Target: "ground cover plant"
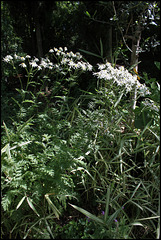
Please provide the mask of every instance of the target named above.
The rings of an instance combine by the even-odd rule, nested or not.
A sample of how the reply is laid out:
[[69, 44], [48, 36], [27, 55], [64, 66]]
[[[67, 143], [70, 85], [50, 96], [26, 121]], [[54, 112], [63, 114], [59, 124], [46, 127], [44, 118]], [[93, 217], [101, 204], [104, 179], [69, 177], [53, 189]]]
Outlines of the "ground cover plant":
[[[11, 65], [10, 71], [18, 76], [20, 84], [12, 98], [12, 110], [14, 114], [9, 114], [2, 123], [1, 171], [2, 187], [1, 191], [2, 201], [1, 214], [2, 218], [1, 237], [6, 238], [51, 239], [49, 238], [74, 239], [78, 238], [85, 239], [111, 239], [160, 238], [160, 197], [159, 193], [160, 185], [160, 163], [159, 159], [160, 155], [159, 120], [160, 122], [159, 83], [152, 87], [150, 79], [145, 76], [145, 83], [141, 84], [138, 80], [138, 76], [123, 67], [115, 68], [110, 62], [98, 63], [95, 67], [86, 61], [79, 52], [74, 53], [66, 48], [51, 48], [45, 57], [40, 59], [26, 55], [7, 55], [3, 60], [7, 67]], [[80, 89], [80, 81], [86, 77], [90, 78], [96, 88], [84, 90]], [[134, 88], [137, 90], [137, 107], [131, 112], [131, 107], [133, 103], [130, 95]]]

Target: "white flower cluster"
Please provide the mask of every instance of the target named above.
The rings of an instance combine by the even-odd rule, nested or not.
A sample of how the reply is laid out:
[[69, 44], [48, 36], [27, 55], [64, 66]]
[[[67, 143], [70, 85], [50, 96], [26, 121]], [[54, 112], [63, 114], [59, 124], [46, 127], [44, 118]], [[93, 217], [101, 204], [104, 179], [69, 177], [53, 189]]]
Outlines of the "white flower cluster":
[[158, 112], [159, 112], [160, 108], [160, 106], [157, 106], [153, 100], [149, 99], [144, 99], [146, 100], [142, 102], [144, 106], [150, 108], [150, 109], [155, 111]]
[[126, 93], [130, 92], [134, 87], [135, 86], [139, 91], [141, 96], [144, 96], [150, 94], [149, 90], [148, 89], [145, 84], [141, 84], [137, 79], [137, 75], [133, 75], [130, 73], [129, 73], [127, 69], [126, 69], [122, 66], [117, 69], [117, 68], [112, 67], [111, 63], [107, 62], [104, 64], [98, 64], [98, 68], [100, 71], [96, 73], [94, 73], [92, 74], [98, 77], [96, 78], [103, 79], [106, 81], [109, 81], [117, 84], [117, 86], [122, 87], [124, 87], [126, 91]]
[[7, 55], [4, 59], [3, 57], [3, 61], [8, 63], [9, 62], [14, 58], [10, 55]]
[[[82, 59], [82, 55], [78, 52], [75, 53], [75, 55], [72, 51], [68, 52], [67, 51], [67, 47], [64, 47], [64, 51], [62, 47], [59, 47], [59, 50], [58, 48], [50, 49], [49, 52], [51, 53], [55, 53], [55, 55], [60, 56], [60, 63], [59, 67], [62, 66], [62, 67], [66, 65], [70, 68], [68, 69], [79, 69], [85, 71], [92, 71], [92, 65], [87, 62], [84, 62], [80, 59]], [[82, 61], [79, 61], [80, 60]]]
[[54, 49], [50, 49], [49, 51], [50, 53], [54, 53], [54, 51], [57, 56], [68, 57], [74, 58], [78, 60], [79, 60], [83, 57], [82, 56], [79, 52], [76, 52], [75, 55], [72, 51], [68, 52], [66, 51], [68, 50], [67, 47], [64, 47], [64, 51], [62, 47], [59, 47], [59, 49], [54, 47]]
[[[28, 59], [29, 64], [32, 68], [37, 68], [37, 70], [42, 70], [40, 69], [45, 68], [52, 69], [54, 65], [53, 64], [48, 58], [41, 58], [40, 64], [38, 66], [39, 59], [35, 57], [32, 60], [30, 54], [25, 56], [26, 57], [19, 56], [16, 54], [15, 53], [13, 58], [11, 55], [7, 55], [4, 59], [3, 57], [3, 61], [8, 63], [12, 63], [13, 59], [15, 59], [21, 61], [23, 61], [18, 65], [24, 68], [27, 68], [27, 63], [25, 63], [26, 59]], [[30, 62], [29, 59], [30, 59], [31, 59]]]
[[84, 62], [80, 59], [82, 59], [82, 55], [78, 52], [75, 53], [75, 55], [72, 51], [68, 52], [67, 51], [67, 47], [64, 47], [64, 49], [61, 47], [52, 49], [51, 50], [50, 48], [49, 53], [55, 53], [55, 55], [59, 57], [58, 60], [58, 64], [53, 64], [47, 57], [45, 58], [41, 58], [40, 62], [38, 65], [39, 59], [35, 57], [32, 60], [30, 55], [26, 55], [25, 57], [19, 56], [16, 54], [15, 53], [13, 58], [11, 55], [7, 55], [3, 60], [5, 62], [13, 64], [13, 59], [20, 61], [22, 62], [18, 65], [24, 68], [28, 67], [27, 66], [26, 59], [29, 61], [27, 61], [32, 68], [37, 68], [37, 70], [41, 70], [42, 68], [55, 69], [62, 73], [62, 74], [66, 74], [63, 72], [63, 68], [66, 68], [70, 70], [73, 69], [77, 69], [83, 71], [92, 71], [92, 65], [87, 62]]

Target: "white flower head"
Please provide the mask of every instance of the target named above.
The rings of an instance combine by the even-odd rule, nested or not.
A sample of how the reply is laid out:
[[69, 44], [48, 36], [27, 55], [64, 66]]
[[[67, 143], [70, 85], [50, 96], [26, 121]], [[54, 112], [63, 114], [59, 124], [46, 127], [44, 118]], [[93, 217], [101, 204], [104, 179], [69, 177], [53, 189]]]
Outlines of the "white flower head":
[[56, 54], [58, 57], [61, 53], [61, 51], [59, 50], [57, 50]]
[[52, 49], [50, 49], [49, 52], [52, 53], [55, 51]]
[[27, 67], [25, 63], [22, 63], [18, 65], [22, 67], [25, 68]]
[[18, 56], [15, 52], [14, 57], [16, 59], [18, 59]]
[[41, 60], [40, 66], [46, 68], [47, 68], [48, 64], [43, 60]]
[[10, 55], [7, 55], [4, 59], [3, 57], [3, 61], [5, 62], [9, 62], [14, 58]]
[[68, 61], [68, 59], [66, 58], [62, 58], [61, 63], [62, 64], [66, 64]]
[[92, 71], [93, 67], [91, 64], [87, 63], [87, 67], [88, 71]]
[[75, 63], [71, 60], [68, 65], [69, 65], [70, 68], [75, 68]]
[[28, 59], [32, 57], [30, 55], [26, 55], [27, 60]]
[[48, 63], [49, 66], [53, 66], [53, 63], [51, 62]]
[[54, 47], [54, 51], [57, 52], [58, 50], [58, 49]]
[[37, 62], [39, 61], [39, 59], [35, 57], [34, 56], [34, 61]]
[[101, 70], [105, 69], [106, 67], [106, 65], [104, 64], [99, 64], [98, 62], [97, 66], [98, 64], [98, 69]]
[[29, 63], [32, 67], [37, 67], [38, 66], [36, 62], [33, 60]]
[[25, 58], [23, 57], [18, 58], [23, 61], [25, 61]]
[[42, 70], [42, 67], [40, 66], [39, 65], [37, 69], [39, 70]]
[[83, 57], [82, 56], [79, 52], [76, 52], [77, 59], [79, 60]]

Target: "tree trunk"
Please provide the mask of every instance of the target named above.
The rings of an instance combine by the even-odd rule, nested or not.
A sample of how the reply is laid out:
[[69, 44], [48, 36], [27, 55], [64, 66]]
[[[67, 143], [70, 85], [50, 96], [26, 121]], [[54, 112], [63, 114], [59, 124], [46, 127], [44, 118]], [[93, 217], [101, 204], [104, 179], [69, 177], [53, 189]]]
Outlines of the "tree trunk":
[[[138, 73], [138, 63], [139, 53], [138, 55], [139, 48], [141, 37], [141, 28], [139, 24], [136, 28], [134, 36], [132, 40], [132, 46], [131, 61], [130, 65], [133, 66], [131, 65], [135, 65], [135, 67], [134, 68], [137, 73]], [[133, 100], [132, 109], [134, 110], [136, 106], [137, 93], [137, 89], [135, 88], [133, 93], [132, 100]]]
[[43, 53], [42, 42], [41, 30], [38, 16], [37, 15], [35, 19], [36, 33], [37, 44], [38, 50], [38, 55], [39, 59], [41, 57], [43, 57]]
[[[138, 24], [134, 32], [133, 36], [130, 36], [126, 35], [123, 37], [127, 38], [132, 39], [132, 49], [130, 65], [133, 66], [134, 64], [134, 69], [138, 74], [138, 67], [139, 49], [141, 37], [141, 33], [142, 29], [140, 25], [141, 24]], [[135, 116], [134, 111], [136, 107], [137, 95], [137, 89], [135, 85], [133, 92], [131, 94], [131, 100], [132, 104], [130, 105], [129, 112], [130, 112], [129, 117], [130, 115], [129, 123], [132, 127], [134, 126], [134, 122]]]
[[39, 58], [43, 57], [43, 52], [42, 41], [41, 28], [39, 20], [40, 14], [40, 9], [39, 2], [37, 1], [35, 1], [34, 10], [34, 16], [35, 24], [36, 36], [37, 44], [38, 52], [38, 56]]
[[112, 62], [112, 27], [113, 26], [109, 25], [107, 30], [107, 34], [106, 47], [106, 52], [107, 60], [110, 62]]

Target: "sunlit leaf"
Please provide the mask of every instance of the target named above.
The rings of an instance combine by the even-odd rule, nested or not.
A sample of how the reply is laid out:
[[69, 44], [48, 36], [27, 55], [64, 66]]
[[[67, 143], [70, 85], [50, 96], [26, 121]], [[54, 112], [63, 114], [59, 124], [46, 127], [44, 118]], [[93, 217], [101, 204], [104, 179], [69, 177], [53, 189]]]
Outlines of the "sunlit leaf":
[[20, 207], [24, 200], [25, 200], [26, 196], [24, 196], [20, 201], [17, 206], [16, 209], [16, 210]]
[[30, 207], [37, 215], [38, 216], [40, 216], [36, 210], [33, 204], [32, 205], [32, 200], [30, 198], [26, 197], [27, 199], [27, 201]]
[[104, 221], [94, 215], [87, 211], [81, 208], [76, 206], [69, 203], [69, 205], [70, 205], [74, 208], [82, 213], [89, 218], [95, 221], [100, 224], [104, 224], [103, 225], [105, 224]]

